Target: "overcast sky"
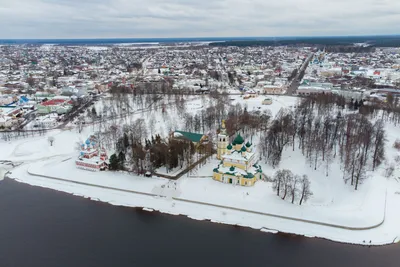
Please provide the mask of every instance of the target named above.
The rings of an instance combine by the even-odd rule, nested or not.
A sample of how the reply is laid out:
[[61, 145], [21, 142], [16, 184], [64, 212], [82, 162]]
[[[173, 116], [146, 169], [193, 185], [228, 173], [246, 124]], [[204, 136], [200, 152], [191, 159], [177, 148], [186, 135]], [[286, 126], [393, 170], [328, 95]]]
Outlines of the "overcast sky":
[[380, 34], [400, 34], [400, 0], [239, 0], [0, 0], [0, 38], [115, 38], [170, 37], [201, 37], [268, 36], [357, 35]]

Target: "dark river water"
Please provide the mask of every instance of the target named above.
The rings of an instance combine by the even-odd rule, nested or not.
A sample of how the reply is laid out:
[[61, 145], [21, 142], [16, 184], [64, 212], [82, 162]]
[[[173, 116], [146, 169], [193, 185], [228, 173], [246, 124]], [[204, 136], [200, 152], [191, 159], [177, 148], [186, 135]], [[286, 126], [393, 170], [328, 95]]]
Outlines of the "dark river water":
[[119, 207], [82, 198], [59, 192], [18, 183], [11, 180], [0, 181], [0, 267], [106, 267], [179, 266], [191, 267], [196, 266], [253, 266], [262, 267], [267, 266], [276, 267], [280, 266], [329, 267], [357, 266], [368, 267], [400, 267], [400, 245], [370, 248], [336, 243], [324, 240], [284, 235], [267, 234], [255, 230], [192, 220], [186, 217], [144, 212], [131, 208]]

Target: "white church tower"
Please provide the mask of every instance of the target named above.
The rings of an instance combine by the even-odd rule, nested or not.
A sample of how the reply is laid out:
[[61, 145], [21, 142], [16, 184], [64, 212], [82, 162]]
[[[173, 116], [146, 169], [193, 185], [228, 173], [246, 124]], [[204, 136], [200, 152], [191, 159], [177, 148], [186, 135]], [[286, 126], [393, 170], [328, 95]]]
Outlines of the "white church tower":
[[225, 124], [225, 120], [222, 121], [222, 125], [219, 135], [218, 133], [217, 148], [217, 159], [221, 160], [222, 159], [222, 155], [226, 154], [228, 143], [229, 145], [229, 139], [226, 131]]

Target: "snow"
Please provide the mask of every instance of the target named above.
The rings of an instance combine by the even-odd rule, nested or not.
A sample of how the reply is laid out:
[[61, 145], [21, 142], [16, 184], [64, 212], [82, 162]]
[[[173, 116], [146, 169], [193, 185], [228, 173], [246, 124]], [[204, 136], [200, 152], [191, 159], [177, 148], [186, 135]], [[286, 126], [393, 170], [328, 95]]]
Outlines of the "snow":
[[102, 46], [90, 46], [86, 47], [86, 49], [96, 51], [101, 51], [108, 50], [108, 47]]
[[[176, 187], [172, 186], [171, 181], [159, 178], [150, 178], [138, 177], [122, 173], [111, 174], [106, 172], [94, 173], [72, 168], [73, 161], [64, 161], [61, 157], [56, 160], [41, 161], [37, 163], [26, 164], [14, 170], [12, 175], [16, 180], [38, 186], [46, 187], [119, 205], [134, 207], [141, 207], [166, 213], [178, 215], [182, 214], [198, 220], [210, 220], [214, 222], [251, 227], [262, 231], [275, 232], [279, 231], [304, 235], [321, 237], [343, 242], [363, 244], [365, 240], [376, 245], [391, 243], [400, 236], [399, 221], [397, 206], [400, 200], [400, 196], [394, 194], [392, 186], [388, 187], [386, 210], [386, 217], [382, 225], [383, 213], [382, 202], [373, 195], [359, 208], [352, 209], [332, 209], [324, 207], [317, 208], [312, 206], [295, 206], [276, 198], [270, 192], [270, 183], [258, 182], [254, 188], [233, 187], [205, 178], [187, 178], [177, 181]], [[27, 171], [60, 177], [86, 184], [73, 183], [28, 175]], [[270, 212], [274, 212], [282, 216], [297, 218], [303, 220], [314, 220], [315, 223], [294, 220], [277, 217], [276, 214], [265, 215]], [[380, 225], [375, 228], [363, 230], [350, 230], [343, 227], [362, 228], [374, 227]], [[342, 227], [336, 227], [324, 225], [339, 223]], [[366, 214], [369, 210], [377, 210], [381, 212]], [[100, 186], [89, 186], [88, 184], [95, 184]]]
[[[343, 181], [343, 174], [337, 161], [333, 159], [327, 177], [325, 166], [319, 166], [316, 170], [306, 162], [298, 148], [294, 151], [289, 147], [283, 153], [280, 168], [286, 168], [299, 175], [306, 174], [310, 179], [313, 196], [301, 206], [291, 203], [276, 196], [269, 182], [259, 181], [252, 187], [241, 187], [217, 182], [212, 179], [212, 171], [220, 161], [215, 158], [208, 159], [206, 163], [175, 181], [157, 177], [146, 177], [120, 172], [91, 172], [78, 169], [74, 165], [78, 154], [76, 145], [93, 133], [94, 125], [86, 125], [80, 134], [75, 130], [52, 130], [41, 136], [15, 140], [8, 142], [0, 141], [0, 160], [7, 160], [25, 163], [11, 170], [9, 176], [17, 181], [61, 191], [116, 205], [132, 207], [140, 207], [149, 212], [156, 211], [176, 215], [184, 215], [196, 220], [210, 220], [217, 223], [245, 226], [269, 233], [285, 232], [312, 237], [319, 237], [341, 242], [370, 245], [381, 245], [400, 241], [400, 216], [398, 209], [400, 202], [400, 168], [397, 162], [394, 177], [388, 179], [383, 176], [385, 168], [395, 162], [394, 158], [400, 154], [391, 146], [400, 134], [400, 128], [391, 124], [386, 124], [387, 138], [387, 162], [374, 173], [369, 172], [369, 177], [362, 183], [357, 191]], [[184, 126], [178, 111], [169, 108], [166, 115], [159, 109], [146, 109], [122, 119], [120, 125], [133, 119], [145, 117], [148, 124], [153, 116], [157, 133], [160, 128], [166, 136], [170, 129], [178, 129]], [[245, 100], [238, 96], [230, 96], [234, 103], [246, 104], [249, 110], [270, 110], [273, 116], [283, 107], [289, 108], [296, 105], [298, 98], [285, 96], [272, 96], [273, 104], [268, 106], [262, 105], [263, 97], [252, 98]], [[210, 100], [199, 97], [191, 97], [186, 103], [186, 110], [196, 114]], [[271, 176], [277, 171], [260, 160], [264, 174]], [[9, 168], [0, 164], [0, 179]], [[107, 105], [106, 101], [100, 101], [96, 108], [100, 109]], [[55, 140], [52, 147], [48, 141], [48, 136], [54, 136]], [[258, 140], [254, 137], [253, 144], [257, 145]], [[163, 172], [163, 167], [157, 171]]]
[[175, 176], [184, 170], [186, 165], [182, 168], [178, 167], [171, 170], [166, 170], [168, 169], [164, 166], [161, 167], [156, 169], [155, 172], [156, 174], [163, 175], [172, 176], [170, 177]]
[[178, 132], [174, 132], [174, 136], [175, 138], [180, 137], [184, 136], [182, 134]]
[[[52, 130], [41, 136], [30, 137], [14, 140], [7, 142], [0, 140], [1, 151], [0, 154], [0, 160], [7, 160], [19, 162], [24, 161], [29, 161], [52, 157], [58, 155], [78, 155], [76, 144], [78, 142], [82, 143], [82, 140], [86, 140], [88, 135], [92, 133], [90, 128], [85, 128], [80, 134], [75, 130]], [[48, 139], [49, 136], [55, 137], [54, 138], [53, 146], [50, 146]]]
[[273, 95], [268, 97], [272, 99], [272, 105], [262, 105], [262, 101], [267, 97], [261, 96], [253, 97], [248, 99], [244, 99], [239, 95], [231, 95], [229, 99], [233, 99], [232, 104], [235, 105], [239, 103], [247, 106], [248, 111], [261, 110], [259, 111], [270, 110], [273, 117], [278, 113], [281, 108], [291, 108], [297, 105], [298, 99], [297, 97], [287, 96], [279, 96]]

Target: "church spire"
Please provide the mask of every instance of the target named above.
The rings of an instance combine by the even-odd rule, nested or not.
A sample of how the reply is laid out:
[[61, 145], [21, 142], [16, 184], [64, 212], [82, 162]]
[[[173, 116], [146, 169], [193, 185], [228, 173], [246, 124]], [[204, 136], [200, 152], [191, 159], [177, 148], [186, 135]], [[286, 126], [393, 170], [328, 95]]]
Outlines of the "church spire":
[[225, 120], [222, 120], [221, 128], [220, 133], [220, 134], [227, 135], [226, 130], [225, 124]]

